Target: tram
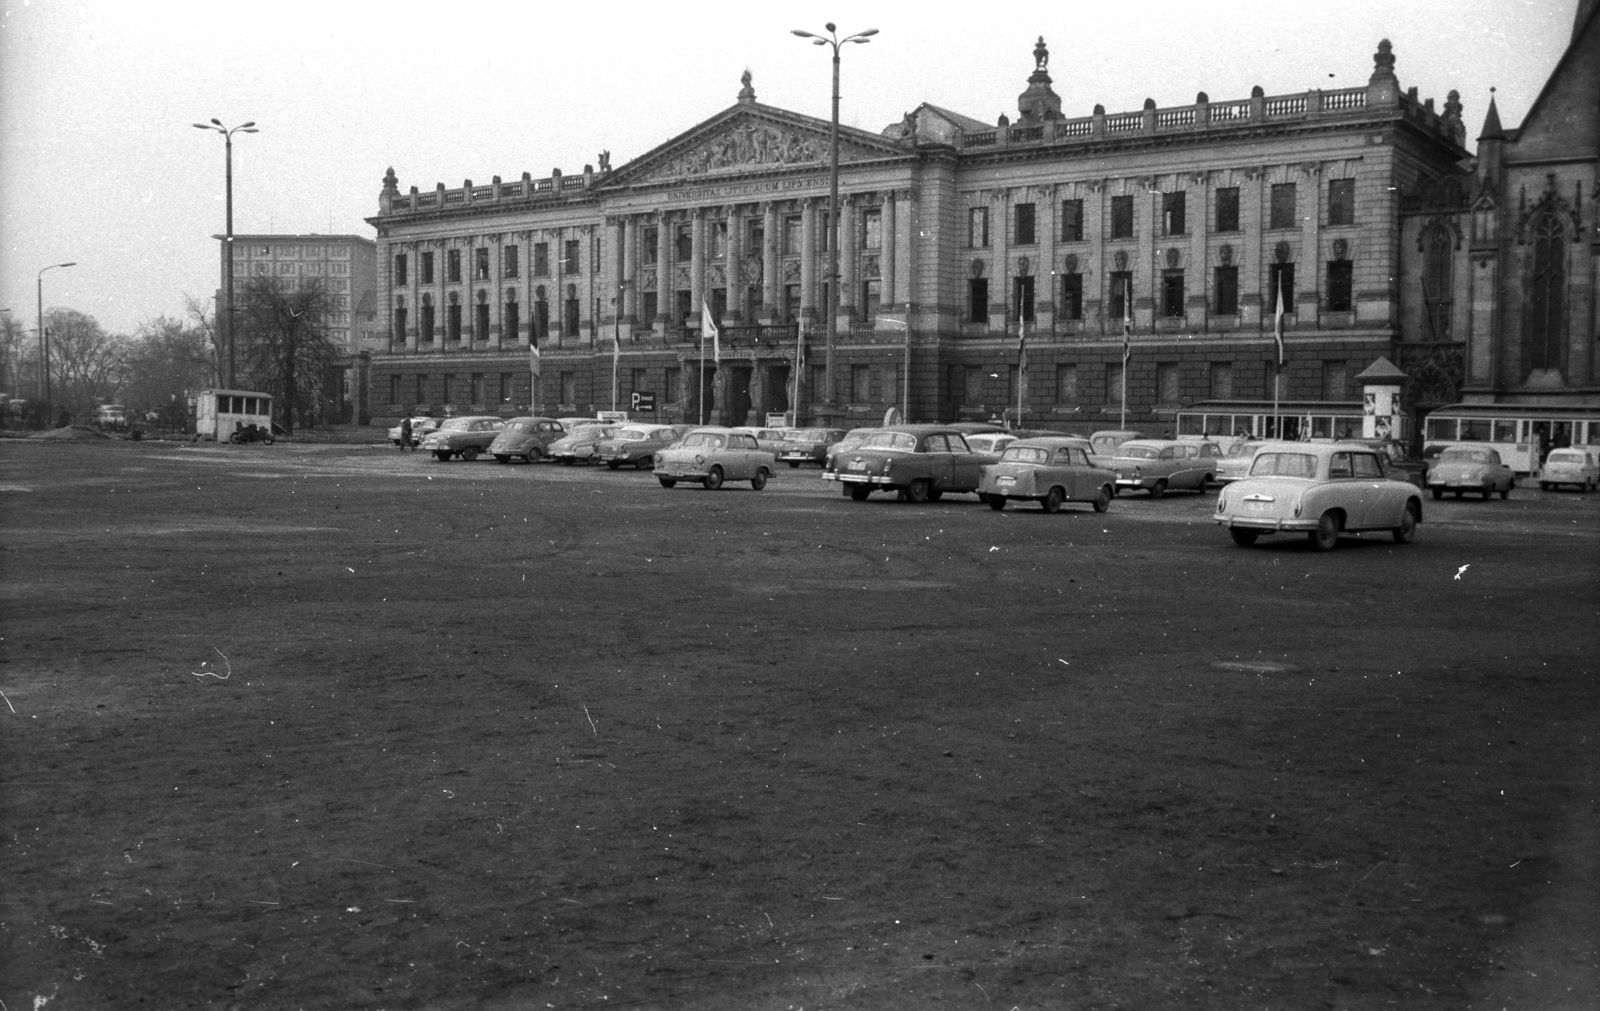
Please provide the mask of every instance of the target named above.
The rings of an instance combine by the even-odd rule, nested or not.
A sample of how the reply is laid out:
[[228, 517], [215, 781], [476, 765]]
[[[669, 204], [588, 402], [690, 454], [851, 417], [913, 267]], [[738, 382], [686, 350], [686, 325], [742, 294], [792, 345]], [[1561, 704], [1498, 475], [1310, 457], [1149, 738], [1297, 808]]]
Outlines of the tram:
[[1600, 446], [1600, 409], [1535, 405], [1488, 404], [1482, 405], [1458, 404], [1432, 410], [1424, 420], [1425, 453], [1432, 447], [1458, 443], [1485, 444], [1497, 450], [1501, 458], [1514, 472], [1528, 475], [1538, 470], [1550, 450], [1575, 445]]
[[[1217, 443], [1225, 449], [1244, 438], [1295, 440], [1317, 438], [1360, 438], [1363, 430], [1363, 404], [1359, 401], [1280, 401], [1275, 408], [1271, 401], [1241, 400], [1199, 401], [1177, 412], [1177, 436], [1181, 439], [1204, 439]], [[1404, 433], [1396, 433], [1391, 437], [1404, 438]]]

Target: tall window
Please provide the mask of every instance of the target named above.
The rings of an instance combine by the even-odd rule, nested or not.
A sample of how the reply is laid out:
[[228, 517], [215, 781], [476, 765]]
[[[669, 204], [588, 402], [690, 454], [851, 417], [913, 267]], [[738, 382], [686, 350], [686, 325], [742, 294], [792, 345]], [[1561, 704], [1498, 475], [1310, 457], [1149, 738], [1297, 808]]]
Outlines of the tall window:
[[477, 294], [473, 332], [473, 339], [481, 341], [487, 340], [489, 335], [490, 311], [487, 292], [479, 290]]
[[1170, 318], [1182, 318], [1184, 314], [1184, 271], [1180, 269], [1168, 269], [1163, 271], [1162, 280], [1163, 302], [1162, 306], [1163, 316]]
[[1029, 276], [1013, 278], [1012, 318], [1026, 322], [1033, 322], [1035, 318], [1034, 277]]
[[423, 294], [420, 311], [419, 328], [419, 342], [424, 343], [432, 343], [434, 340], [436, 323], [435, 318], [435, 308], [431, 294]]
[[398, 343], [404, 342], [406, 336], [407, 314], [404, 296], [396, 296], [396, 306], [393, 313], [393, 324], [391, 334], [391, 341]]
[[881, 308], [881, 281], [876, 279], [862, 281], [862, 309], [864, 321], [870, 326], [874, 323]]
[[1015, 226], [1014, 242], [1018, 245], [1031, 245], [1036, 243], [1035, 226], [1035, 203], [1017, 203], [1014, 210]]
[[513, 373], [499, 373], [499, 381], [498, 398], [501, 403], [508, 403], [512, 400], [513, 394]]
[[1182, 191], [1163, 194], [1163, 222], [1164, 234], [1171, 236], [1182, 235], [1186, 233], [1186, 220], [1185, 216], [1186, 202], [1186, 193]]
[[1565, 281], [1565, 237], [1563, 224], [1552, 209], [1546, 208], [1536, 219], [1532, 229], [1533, 246], [1532, 269], [1529, 279], [1525, 337], [1530, 367], [1534, 369], [1562, 369], [1565, 363], [1564, 291]]
[[508, 278], [515, 278], [519, 276], [519, 247], [515, 245], [508, 245], [503, 247], [504, 276]]
[[964, 366], [964, 403], [979, 404], [984, 402], [982, 386], [983, 369], [976, 366]]
[[562, 270], [563, 274], [574, 275], [581, 273], [581, 244], [579, 239], [565, 240], [564, 247]]
[[800, 255], [803, 233], [803, 217], [799, 215], [791, 215], [784, 217], [782, 235], [782, 254], [787, 255]]
[[987, 322], [989, 301], [988, 284], [988, 278], [971, 278], [969, 282], [969, 322], [976, 323]]
[[867, 209], [862, 216], [862, 246], [869, 249], [876, 249], [881, 248], [883, 243], [881, 209]]
[[974, 248], [983, 248], [989, 246], [988, 220], [988, 207], [971, 207], [969, 213], [968, 246]]
[[1120, 405], [1123, 401], [1123, 389], [1124, 367], [1120, 362], [1106, 364], [1106, 375], [1105, 403], [1113, 406]]
[[474, 405], [480, 405], [484, 403], [485, 383], [483, 373], [474, 373], [469, 375], [468, 403]]
[[765, 233], [765, 227], [764, 220], [759, 217], [752, 217], [746, 221], [746, 242], [745, 249], [747, 253], [759, 256], [764, 253]]
[[550, 318], [549, 303], [545, 297], [544, 290], [542, 286], [536, 292], [531, 325], [530, 342], [534, 343], [548, 339]]
[[1275, 315], [1279, 296], [1281, 292], [1283, 312], [1292, 314], [1295, 310], [1294, 273], [1294, 263], [1276, 263], [1270, 265], [1267, 290], [1262, 294], [1266, 313], [1270, 316]]
[[442, 385], [441, 389], [442, 401], [447, 404], [454, 404], [455, 380], [454, 374], [447, 374], [442, 375]]
[[1347, 361], [1322, 361], [1322, 385], [1321, 398], [1326, 401], [1342, 401], [1348, 396], [1348, 387], [1349, 371]]
[[1353, 302], [1353, 264], [1347, 260], [1327, 262], [1327, 307], [1329, 312], [1338, 313], [1351, 312]]
[[1059, 405], [1071, 405], [1076, 404], [1078, 396], [1077, 366], [1073, 364], [1057, 364], [1056, 371], [1055, 400]]
[[404, 286], [408, 284], [408, 258], [406, 254], [396, 254], [394, 258], [394, 282], [396, 286]]
[[726, 221], [714, 221], [709, 223], [709, 228], [711, 243], [711, 258], [716, 259], [723, 259], [727, 256], [728, 242], [728, 229]]
[[1062, 273], [1062, 289], [1059, 313], [1062, 318], [1070, 320], [1082, 320], [1083, 278], [1081, 273]]
[[1064, 200], [1061, 209], [1061, 240], [1069, 242], [1083, 241], [1083, 201], [1080, 199]]
[[447, 250], [447, 268], [446, 279], [447, 283], [459, 283], [461, 279], [461, 263], [460, 250], [456, 249]]
[[401, 389], [401, 376], [397, 374], [389, 376], [389, 403], [394, 404], [400, 403]]
[[414, 402], [418, 404], [426, 403], [427, 399], [426, 393], [427, 379], [426, 374], [418, 374], [415, 376], [414, 391]]
[[533, 275], [539, 277], [549, 277], [549, 246], [547, 242], [538, 242], [533, 245]]
[[1228, 265], [1214, 268], [1214, 291], [1215, 301], [1213, 313], [1220, 316], [1234, 316], [1238, 314], [1238, 266]]
[[488, 280], [490, 275], [489, 250], [485, 247], [480, 247], [475, 250], [475, 266], [474, 275], [476, 280]]
[[685, 222], [676, 225], [674, 235], [674, 254], [675, 262], [686, 263], [692, 259], [693, 245], [692, 224]]
[[865, 365], [853, 365], [850, 369], [850, 391], [849, 398], [852, 403], [871, 403], [870, 388], [870, 368]]
[[658, 301], [657, 292], [653, 291], [642, 292], [641, 303], [641, 314], [640, 325], [647, 328], [653, 328], [658, 312]]
[[1178, 362], [1163, 362], [1157, 364], [1157, 398], [1159, 403], [1163, 404], [1172, 405], [1180, 403], [1180, 374]]
[[1269, 228], [1274, 229], [1294, 228], [1298, 226], [1296, 199], [1296, 185], [1292, 183], [1272, 185], [1270, 193], [1270, 209]]
[[1213, 362], [1210, 366], [1210, 384], [1209, 395], [1211, 399], [1222, 400], [1232, 399], [1234, 395], [1234, 377], [1233, 364], [1229, 362]]
[[1113, 271], [1110, 275], [1110, 316], [1113, 321], [1120, 321], [1126, 316], [1131, 318], [1132, 275], [1131, 271]]
[[1328, 196], [1328, 222], [1329, 226], [1353, 225], [1355, 221], [1355, 181], [1351, 179], [1334, 179], [1329, 181]]
[[1134, 217], [1133, 198], [1129, 196], [1112, 197], [1111, 216], [1111, 238], [1115, 239], [1132, 237], [1134, 229]]
[[1221, 187], [1215, 191], [1216, 213], [1216, 232], [1235, 232], [1239, 230], [1239, 187]]
[[462, 335], [462, 319], [461, 306], [456, 295], [453, 291], [447, 308], [447, 338], [453, 342], [460, 342]]
[[670, 367], [665, 370], [664, 381], [665, 402], [674, 403], [682, 400], [682, 370], [678, 367]]
[[659, 228], [655, 226], [650, 226], [643, 229], [640, 242], [641, 246], [640, 252], [642, 264], [650, 267], [658, 263]]
[[423, 284], [430, 284], [434, 283], [434, 253], [431, 251], [426, 251], [421, 254], [421, 277], [420, 282]]
[[1449, 340], [1451, 331], [1450, 322], [1453, 281], [1453, 239], [1449, 230], [1440, 224], [1436, 224], [1425, 234], [1422, 279], [1425, 319], [1425, 334], [1429, 340]]
[[676, 304], [676, 326], [689, 326], [697, 313], [700, 311], [700, 307], [693, 305], [692, 290], [688, 289], [680, 289], [675, 292]]
[[563, 316], [563, 336], [579, 337], [580, 309], [580, 304], [575, 285], [568, 285]]
[[506, 299], [503, 310], [503, 322], [501, 336], [502, 341], [509, 339], [515, 341], [518, 337], [521, 323], [520, 316], [519, 304], [516, 300], [516, 289], [508, 289], [506, 293]]

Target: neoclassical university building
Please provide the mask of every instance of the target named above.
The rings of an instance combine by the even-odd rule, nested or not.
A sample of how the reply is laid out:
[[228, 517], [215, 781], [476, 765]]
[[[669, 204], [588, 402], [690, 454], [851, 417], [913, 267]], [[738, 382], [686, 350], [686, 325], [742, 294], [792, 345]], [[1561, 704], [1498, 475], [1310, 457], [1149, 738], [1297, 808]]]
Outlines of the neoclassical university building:
[[[1145, 428], [1170, 428], [1177, 409], [1200, 400], [1271, 400], [1275, 379], [1284, 400], [1359, 400], [1355, 376], [1383, 357], [1416, 374], [1415, 397], [1437, 406], [1469, 398], [1579, 398], [1597, 397], [1595, 266], [1597, 27], [1593, 0], [1583, 0], [1569, 52], [1519, 131], [1502, 129], [1491, 102], [1474, 161], [1455, 90], [1438, 106], [1401, 85], [1389, 41], [1380, 42], [1365, 87], [1213, 100], [1201, 92], [1192, 104], [1065, 116], [1040, 39], [1014, 116], [990, 123], [926, 103], [877, 133], [841, 126], [838, 292], [833, 345], [827, 343], [829, 122], [760, 104], [747, 71], [734, 105], [625, 164], [535, 178], [403, 191], [392, 168], [384, 178], [376, 217], [380, 291], [389, 315], [389, 344], [372, 359], [370, 398], [375, 421], [410, 413], [584, 413], [628, 406], [632, 392], [652, 394], [661, 419], [741, 424], [793, 409], [816, 423], [867, 423], [898, 405], [912, 421], [987, 419], [1022, 405], [1024, 425], [1079, 430], [1114, 426], [1123, 411], [1125, 320], [1127, 418]], [[1286, 363], [1277, 370], [1274, 327], [1281, 297]], [[702, 342], [702, 312], [717, 323], [716, 350]]]

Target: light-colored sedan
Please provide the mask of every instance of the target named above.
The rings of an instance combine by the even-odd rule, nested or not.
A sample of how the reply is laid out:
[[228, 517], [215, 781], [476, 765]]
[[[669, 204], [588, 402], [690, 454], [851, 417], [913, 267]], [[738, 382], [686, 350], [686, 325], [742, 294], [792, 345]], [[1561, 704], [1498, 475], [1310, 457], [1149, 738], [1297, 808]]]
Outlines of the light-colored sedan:
[[[424, 436], [440, 427], [441, 419], [427, 416], [415, 416], [410, 419], [412, 428], [410, 448], [416, 448]], [[397, 425], [388, 429], [388, 440], [394, 445], [401, 448], [407, 448], [401, 445], [402, 434], [402, 425]]]
[[852, 449], [831, 451], [821, 478], [839, 483], [845, 494], [857, 501], [865, 501], [874, 490], [895, 491], [899, 500], [917, 503], [936, 501], [945, 493], [977, 493], [983, 467], [995, 459], [970, 452], [961, 433], [952, 426], [906, 425], [877, 429]]
[[1249, 476], [1224, 488], [1218, 497], [1214, 520], [1227, 528], [1235, 544], [1248, 547], [1264, 534], [1304, 531], [1318, 551], [1332, 550], [1342, 532], [1389, 531], [1397, 543], [1410, 543], [1422, 518], [1421, 495], [1414, 484], [1386, 477], [1376, 450], [1360, 445], [1271, 442], [1258, 447]]
[[498, 463], [506, 463], [515, 457], [520, 457], [530, 464], [535, 463], [546, 454], [549, 445], [563, 437], [566, 433], [561, 423], [555, 419], [538, 417], [525, 417], [508, 420], [505, 427], [490, 445], [489, 452]]
[[1574, 446], [1567, 448], [1552, 450], [1547, 456], [1538, 474], [1539, 487], [1544, 490], [1567, 484], [1575, 485], [1580, 491], [1588, 491], [1600, 486], [1600, 459], [1592, 448]]
[[462, 416], [447, 419], [437, 429], [423, 438], [420, 444], [420, 450], [433, 454], [440, 462], [447, 462], [455, 455], [467, 461], [472, 461], [489, 448], [498, 434], [505, 426], [505, 420], [492, 416]]
[[1218, 483], [1225, 484], [1247, 477], [1256, 451], [1263, 443], [1245, 438], [1235, 442], [1227, 448], [1218, 464], [1213, 480]]
[[750, 426], [738, 426], [729, 430], [736, 432], [752, 435], [761, 449], [772, 452], [775, 456], [792, 445], [787, 429], [765, 428]]
[[1006, 448], [1018, 441], [1021, 437], [1011, 433], [982, 433], [965, 436], [965, 440], [971, 452], [993, 456], [996, 460], [1000, 458]]
[[1508, 498], [1515, 481], [1513, 471], [1502, 462], [1497, 450], [1489, 447], [1457, 444], [1444, 449], [1434, 461], [1428, 471], [1427, 485], [1434, 499], [1440, 499], [1448, 489], [1457, 499], [1468, 491], [1481, 493], [1485, 501], [1498, 491], [1502, 499]]
[[813, 463], [822, 466], [830, 449], [845, 437], [845, 432], [840, 429], [820, 428], [786, 429], [788, 446], [777, 453], [777, 460], [797, 469], [802, 463]]
[[595, 460], [599, 444], [614, 435], [619, 426], [615, 424], [590, 423], [574, 428], [568, 425], [566, 434], [548, 446], [547, 453], [553, 461], [568, 465], [580, 462], [589, 463]]
[[1161, 498], [1168, 490], [1187, 489], [1203, 492], [1216, 474], [1222, 453], [1215, 443], [1172, 440], [1131, 440], [1118, 445], [1110, 459], [1100, 456], [1097, 462], [1116, 473], [1116, 490], [1147, 490], [1152, 498]]
[[757, 492], [764, 488], [776, 465], [775, 454], [760, 448], [753, 434], [719, 427], [705, 427], [692, 430], [679, 441], [655, 454], [654, 469], [662, 487], [672, 488], [680, 481], [700, 482], [707, 490], [716, 490], [729, 480], [748, 480]]
[[1089, 442], [1071, 437], [1040, 437], [1014, 441], [1005, 447], [999, 461], [984, 468], [978, 494], [995, 510], [1002, 510], [1011, 499], [1038, 501], [1045, 512], [1055, 512], [1067, 501], [1090, 502], [1097, 513], [1109, 509], [1116, 476], [1113, 472], [1094, 465], [1089, 455]]
[[624, 465], [630, 465], [638, 469], [646, 469], [653, 465], [654, 453], [675, 443], [689, 427], [683, 426], [634, 423], [620, 426], [613, 437], [598, 444], [596, 458], [614, 471]]

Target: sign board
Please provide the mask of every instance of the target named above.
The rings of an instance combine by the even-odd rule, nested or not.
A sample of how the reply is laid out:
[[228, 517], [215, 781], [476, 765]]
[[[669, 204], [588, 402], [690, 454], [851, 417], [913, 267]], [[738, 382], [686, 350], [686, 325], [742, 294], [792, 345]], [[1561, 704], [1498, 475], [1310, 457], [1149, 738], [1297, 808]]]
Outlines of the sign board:
[[780, 428], [789, 426], [789, 415], [786, 413], [768, 413], [766, 416], [766, 427], [773, 428]]
[[611, 422], [626, 422], [629, 420], [627, 411], [597, 411], [596, 416], [597, 420]]
[[631, 394], [631, 410], [637, 412], [652, 411], [656, 409], [655, 392], [644, 392], [636, 391]]

